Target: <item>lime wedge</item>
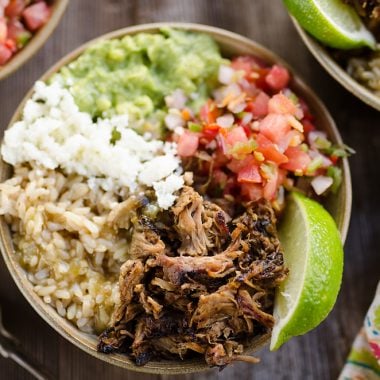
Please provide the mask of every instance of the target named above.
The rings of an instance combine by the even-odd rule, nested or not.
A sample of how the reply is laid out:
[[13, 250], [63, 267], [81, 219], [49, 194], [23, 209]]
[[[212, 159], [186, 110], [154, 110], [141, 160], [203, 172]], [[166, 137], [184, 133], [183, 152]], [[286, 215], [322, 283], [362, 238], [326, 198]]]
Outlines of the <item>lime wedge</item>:
[[279, 228], [279, 235], [284, 251], [285, 264], [289, 270], [289, 274], [287, 278], [276, 291], [274, 313], [275, 321], [271, 341], [271, 350], [275, 350], [292, 337], [304, 334], [314, 328], [324, 320], [332, 309], [337, 297], [341, 283], [343, 267], [343, 249], [339, 232], [334, 221], [328, 212], [318, 203], [298, 193], [292, 193], [289, 197], [287, 207]]
[[352, 49], [367, 46], [371, 48], [375, 48], [376, 42], [372, 34], [367, 30], [354, 8], [344, 3], [343, 0], [283, 0], [289, 11], [297, 20], [302, 27], [317, 39], [327, 46], [342, 49]]

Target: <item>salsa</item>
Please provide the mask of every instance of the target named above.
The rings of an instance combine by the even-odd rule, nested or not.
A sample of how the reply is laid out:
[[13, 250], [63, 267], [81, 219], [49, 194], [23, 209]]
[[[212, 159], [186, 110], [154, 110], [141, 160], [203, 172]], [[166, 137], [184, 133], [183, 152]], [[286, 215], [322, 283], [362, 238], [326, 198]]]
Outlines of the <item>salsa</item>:
[[[306, 103], [289, 88], [290, 74], [286, 68], [277, 64], [271, 66], [252, 56], [235, 57], [229, 65], [222, 65], [219, 71], [219, 80], [222, 85], [213, 92], [213, 96], [204, 103], [199, 113], [189, 118], [183, 126], [175, 128], [172, 137], [178, 144], [178, 152], [185, 162], [195, 161], [209, 187], [225, 196], [237, 196], [247, 200], [256, 201], [264, 198], [281, 207], [284, 202], [284, 190], [293, 188], [302, 176], [318, 196], [330, 190], [335, 191], [339, 186], [341, 179], [341, 172], [338, 165], [339, 158], [347, 154], [345, 149], [334, 146], [328, 139], [325, 133], [316, 130], [313, 117]], [[177, 112], [185, 113], [183, 108]]]
[[0, 66], [8, 62], [12, 57], [15, 54], [27, 44], [35, 32], [37, 31], [49, 20], [51, 13], [50, 7], [46, 1], [26, 0], [0, 0]]

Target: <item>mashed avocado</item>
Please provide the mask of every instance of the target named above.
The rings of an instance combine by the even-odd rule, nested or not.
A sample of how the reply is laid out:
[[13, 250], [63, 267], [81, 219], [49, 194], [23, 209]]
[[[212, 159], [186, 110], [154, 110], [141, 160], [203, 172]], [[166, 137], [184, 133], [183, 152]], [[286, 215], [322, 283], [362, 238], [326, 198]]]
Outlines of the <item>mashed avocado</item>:
[[191, 107], [195, 108], [205, 100], [216, 83], [219, 66], [223, 60], [218, 47], [213, 39], [203, 34], [166, 28], [155, 34], [140, 33], [133, 36], [126, 36], [120, 39], [116, 39], [101, 41], [91, 46], [77, 59], [63, 68], [53, 79], [62, 81], [65, 86], [69, 88], [80, 110], [90, 113], [94, 118], [101, 116], [109, 116], [128, 113], [133, 125], [142, 132], [156, 130], [161, 126], [165, 108], [164, 97], [170, 94], [177, 89], [182, 89], [187, 96], [193, 94]]

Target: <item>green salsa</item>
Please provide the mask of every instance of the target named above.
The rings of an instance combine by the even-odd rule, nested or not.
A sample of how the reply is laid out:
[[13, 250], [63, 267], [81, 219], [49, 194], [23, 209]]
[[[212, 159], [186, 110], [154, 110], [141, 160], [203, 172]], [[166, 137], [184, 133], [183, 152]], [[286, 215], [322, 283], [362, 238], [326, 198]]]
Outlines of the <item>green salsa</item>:
[[161, 128], [165, 110], [164, 98], [178, 88], [182, 89], [185, 94], [191, 96], [189, 105], [195, 110], [204, 102], [217, 82], [218, 69], [223, 60], [218, 47], [213, 39], [204, 34], [165, 28], [154, 34], [140, 33], [133, 36], [126, 36], [122, 38], [101, 41], [91, 46], [75, 60], [63, 68], [53, 79], [61, 81], [65, 87], [69, 88], [80, 110], [89, 113], [95, 118], [103, 116], [108, 117], [119, 114], [128, 114], [131, 121], [131, 126], [142, 132], [149, 131], [158, 133]]

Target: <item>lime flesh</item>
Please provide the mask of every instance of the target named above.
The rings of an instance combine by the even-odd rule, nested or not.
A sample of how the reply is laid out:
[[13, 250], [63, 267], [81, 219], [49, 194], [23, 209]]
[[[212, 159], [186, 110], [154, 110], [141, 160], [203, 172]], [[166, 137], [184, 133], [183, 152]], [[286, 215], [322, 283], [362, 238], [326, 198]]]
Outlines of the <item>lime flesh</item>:
[[285, 265], [290, 270], [287, 278], [276, 291], [274, 313], [275, 321], [271, 341], [271, 350], [275, 350], [292, 337], [304, 334], [320, 324], [327, 316], [333, 307], [337, 297], [341, 283], [343, 268], [343, 249], [339, 232], [334, 221], [328, 212], [318, 203], [298, 193], [292, 193], [289, 197], [285, 214], [280, 224], [279, 231], [280, 240], [284, 250], [284, 257]]
[[358, 15], [352, 7], [344, 3], [343, 0], [283, 0], [289, 11], [297, 20], [302, 27], [312, 35], [326, 45], [332, 47], [340, 49], [352, 49], [366, 46], [371, 48], [375, 48], [376, 42], [372, 34], [366, 28]]

